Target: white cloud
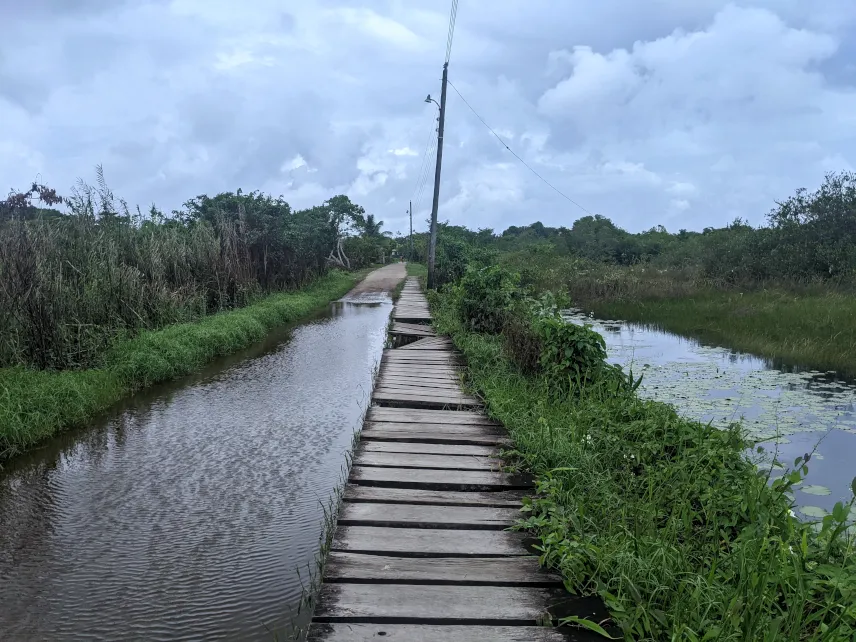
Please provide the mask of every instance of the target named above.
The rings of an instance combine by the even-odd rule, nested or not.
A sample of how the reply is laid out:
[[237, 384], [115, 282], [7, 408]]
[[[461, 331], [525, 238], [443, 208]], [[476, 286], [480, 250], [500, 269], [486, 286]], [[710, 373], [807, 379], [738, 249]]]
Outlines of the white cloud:
[[[83, 0], [75, 3], [41, 0], [0, 5], [5, 40], [0, 45], [0, 176], [8, 187], [23, 187], [37, 177], [63, 192], [100, 162], [115, 192], [131, 201], [171, 209], [195, 194], [255, 188], [283, 194], [296, 207], [309, 206], [344, 190], [393, 229], [406, 229], [405, 204], [414, 197], [414, 220], [421, 227], [430, 207], [433, 160], [422, 155], [435, 126], [436, 108], [422, 102], [427, 93], [438, 96], [449, 9], [434, 2], [311, 0], [305, 3], [259, 0], [240, 7], [227, 0]], [[856, 2], [840, 0], [812, 4], [797, 0], [695, 1], [580, 0], [563, 4], [548, 0], [468, 0], [459, 10], [450, 74], [455, 86], [508, 145], [551, 184], [587, 208], [634, 230], [662, 223], [695, 229], [727, 223], [737, 215], [758, 223], [771, 206], [798, 187], [816, 185], [826, 171], [856, 167]], [[440, 216], [455, 223], [500, 229], [537, 220], [554, 225], [570, 225], [582, 213], [523, 167], [471, 112], [450, 87]]]

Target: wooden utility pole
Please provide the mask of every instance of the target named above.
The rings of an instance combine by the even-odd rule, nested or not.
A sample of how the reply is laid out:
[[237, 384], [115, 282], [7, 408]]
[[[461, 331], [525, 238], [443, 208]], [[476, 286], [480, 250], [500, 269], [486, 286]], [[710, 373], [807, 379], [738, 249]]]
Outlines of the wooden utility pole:
[[435, 287], [435, 260], [437, 236], [437, 223], [440, 183], [443, 144], [448, 66], [448, 61], [443, 67], [439, 120], [435, 176], [433, 199], [430, 227], [430, 236], [428, 254], [428, 272], [427, 285], [429, 289]]
[[413, 236], [412, 213], [412, 199], [409, 203], [410, 230], [409, 245], [410, 245], [409, 254], [408, 260], [412, 262], [413, 258]]

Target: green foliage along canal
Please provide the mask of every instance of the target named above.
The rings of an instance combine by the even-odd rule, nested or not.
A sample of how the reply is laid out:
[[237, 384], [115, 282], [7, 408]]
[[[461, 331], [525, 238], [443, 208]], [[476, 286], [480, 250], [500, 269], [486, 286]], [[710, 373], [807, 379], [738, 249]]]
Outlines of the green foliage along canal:
[[739, 421], [750, 437], [762, 441], [766, 450], [788, 463], [808, 452], [814, 452], [808, 478], [795, 493], [796, 503], [806, 516], [815, 517], [831, 510], [836, 501], [847, 501], [852, 495], [850, 484], [856, 471], [852, 463], [856, 454], [856, 385], [829, 372], [780, 370], [764, 359], [716, 346], [705, 345], [681, 336], [633, 323], [592, 318], [579, 312], [568, 312], [565, 317], [572, 322], [589, 324], [605, 338], [610, 360], [643, 377], [639, 392], [644, 397], [673, 404], [681, 415], [723, 428]]

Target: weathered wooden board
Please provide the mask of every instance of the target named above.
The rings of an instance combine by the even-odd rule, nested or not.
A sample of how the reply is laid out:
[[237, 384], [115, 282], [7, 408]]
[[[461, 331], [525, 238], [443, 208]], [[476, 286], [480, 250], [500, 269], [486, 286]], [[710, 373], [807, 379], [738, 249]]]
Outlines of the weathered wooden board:
[[371, 555], [334, 551], [327, 558], [325, 570], [325, 581], [353, 581], [381, 583], [473, 585], [494, 585], [555, 586], [563, 584], [561, 578], [540, 568], [537, 557], [532, 556], [483, 558], [479, 557], [442, 557], [426, 559]]
[[361, 439], [365, 441], [398, 442], [404, 443], [413, 442], [457, 445], [493, 445], [506, 447], [511, 446], [512, 442], [508, 437], [500, 433], [479, 432], [469, 433], [435, 431], [429, 432], [416, 430], [402, 431], [398, 430], [394, 431], [379, 429], [362, 432]]
[[464, 491], [473, 490], [510, 489], [527, 489], [531, 487], [531, 479], [525, 476], [483, 471], [456, 471], [453, 476], [449, 471], [428, 469], [389, 468], [353, 466], [350, 473], [350, 482], [366, 485], [406, 488], [415, 488]]
[[461, 393], [461, 387], [453, 381], [449, 380], [436, 380], [420, 379], [416, 378], [410, 379], [399, 377], [395, 378], [388, 376], [383, 376], [378, 379], [378, 387], [390, 389], [419, 390], [429, 393], [432, 391], [437, 391], [443, 394], [457, 393]]
[[422, 381], [428, 383], [440, 383], [444, 385], [453, 386], [460, 388], [462, 380], [459, 373], [453, 371], [436, 373], [399, 369], [385, 369], [379, 373], [379, 378], [401, 382], [417, 382]]
[[440, 586], [400, 584], [365, 584], [331, 583], [322, 585], [315, 613], [315, 621], [363, 621], [369, 618], [375, 621], [391, 620], [395, 623], [423, 623], [432, 621], [446, 623], [535, 624], [544, 617], [547, 605], [556, 600], [556, 592], [550, 589], [530, 587], [462, 586]]
[[411, 362], [415, 361], [420, 362], [425, 362], [433, 360], [440, 360], [444, 362], [450, 362], [459, 363], [463, 360], [458, 354], [449, 350], [434, 349], [428, 350], [413, 350], [409, 351], [398, 349], [390, 349], [385, 351], [382, 358], [390, 362], [399, 361]]
[[345, 623], [318, 623], [313, 625], [309, 633], [308, 642], [378, 642], [382, 640], [390, 642], [582, 642], [602, 642], [603, 638], [592, 634], [581, 633], [571, 630], [569, 635], [553, 628], [540, 626], [484, 626], [413, 624], [369, 624], [349, 622]]
[[465, 445], [452, 445], [421, 443], [397, 443], [375, 442], [362, 442], [359, 447], [359, 453], [413, 453], [441, 455], [468, 455], [480, 457], [499, 457], [499, 449], [490, 447]]
[[452, 349], [453, 345], [450, 341], [446, 341], [439, 339], [422, 339], [397, 349], [402, 350], [419, 351], [434, 350], [447, 350]]
[[378, 386], [386, 388], [400, 388], [413, 389], [438, 390], [442, 392], [460, 392], [461, 388], [454, 380], [434, 379], [394, 377], [385, 375], [378, 378]]
[[477, 398], [462, 392], [458, 389], [439, 386], [438, 387], [388, 383], [384, 382], [377, 385], [375, 393], [389, 394], [410, 395], [414, 396], [416, 401], [423, 401], [425, 396], [429, 400], [443, 398], [456, 398], [470, 405], [481, 403]]
[[[445, 408], [449, 406], [457, 406], [478, 407], [482, 405], [480, 400], [462, 393], [435, 391], [437, 392], [421, 392], [417, 390], [409, 390], [377, 388], [372, 395], [373, 400], [380, 405], [395, 405], [401, 407], [430, 408]], [[412, 406], [408, 406], [406, 402], [412, 402]]]
[[474, 434], [494, 434], [505, 436], [506, 434], [501, 427], [489, 424], [450, 424], [418, 423], [372, 422], [365, 422], [363, 428], [363, 434], [377, 429], [388, 431], [406, 432], [410, 431], [417, 432], [430, 432], [435, 431], [445, 433]]
[[367, 422], [423, 423], [470, 424], [492, 425], [499, 426], [500, 424], [481, 413], [469, 411], [440, 411], [412, 409], [370, 408], [367, 414]]
[[373, 452], [359, 451], [354, 458], [354, 464], [364, 466], [447, 469], [454, 470], [501, 470], [502, 462], [497, 458], [469, 455], [448, 455], [434, 454]]
[[469, 492], [441, 491], [413, 489], [383, 488], [348, 484], [345, 488], [344, 495], [345, 501], [356, 502], [398, 503], [419, 505], [426, 504], [456, 505], [465, 506], [488, 506], [512, 508], [519, 508], [522, 504], [523, 491]]
[[417, 557], [456, 556], [515, 556], [531, 554], [524, 547], [525, 537], [522, 533], [504, 531], [366, 527], [360, 526], [343, 526], [337, 529], [332, 544], [332, 550]]
[[421, 366], [417, 367], [393, 366], [382, 364], [379, 370], [379, 375], [397, 375], [421, 377], [434, 378], [440, 377], [447, 378], [456, 382], [461, 382], [462, 370], [454, 368], [442, 367], [433, 367]]
[[517, 508], [501, 508], [481, 506], [385, 504], [375, 503], [355, 503], [345, 502], [342, 506], [338, 518], [339, 525], [360, 526], [405, 527], [454, 529], [496, 529], [501, 530], [511, 526], [522, 516]]

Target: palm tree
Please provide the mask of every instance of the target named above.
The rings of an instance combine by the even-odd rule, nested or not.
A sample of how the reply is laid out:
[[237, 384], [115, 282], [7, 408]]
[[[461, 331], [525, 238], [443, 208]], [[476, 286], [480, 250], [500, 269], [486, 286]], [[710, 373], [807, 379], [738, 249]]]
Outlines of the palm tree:
[[367, 214], [362, 225], [363, 236], [372, 238], [382, 236], [381, 229], [384, 225], [384, 221], [375, 221], [375, 216], [372, 214]]

